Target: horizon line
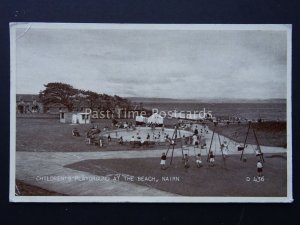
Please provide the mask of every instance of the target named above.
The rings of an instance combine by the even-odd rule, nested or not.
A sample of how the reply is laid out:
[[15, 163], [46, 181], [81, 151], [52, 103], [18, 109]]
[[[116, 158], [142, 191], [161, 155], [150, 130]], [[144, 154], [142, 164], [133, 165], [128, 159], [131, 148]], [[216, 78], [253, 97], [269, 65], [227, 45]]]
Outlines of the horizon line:
[[[216, 99], [223, 100], [287, 100], [287, 98], [249, 98], [245, 97], [237, 98], [231, 97], [233, 98], [227, 97], [210, 97], [192, 98], [181, 98], [163, 97], [154, 97], [136, 96], [130, 96], [124, 97], [126, 96], [117, 95], [123, 98], [137, 98], [154, 99], [160, 99], [177, 100], [212, 100]], [[39, 93], [35, 94], [29, 93], [16, 93], [16, 95], [39, 95]], [[118, 94], [113, 94], [115, 95], [110, 95], [113, 96]], [[104, 94], [103, 92], [102, 94]]]

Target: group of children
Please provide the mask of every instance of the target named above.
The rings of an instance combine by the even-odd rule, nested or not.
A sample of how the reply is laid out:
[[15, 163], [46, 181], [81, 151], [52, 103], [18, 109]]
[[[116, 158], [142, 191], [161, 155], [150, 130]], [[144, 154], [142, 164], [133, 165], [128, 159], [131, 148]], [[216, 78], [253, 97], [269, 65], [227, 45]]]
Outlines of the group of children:
[[[167, 157], [165, 153], [163, 152], [161, 157], [160, 166], [161, 164], [161, 169], [166, 169], [166, 163]], [[197, 154], [196, 157], [196, 164], [197, 168], [201, 168], [203, 165], [202, 161], [201, 154]], [[183, 159], [183, 163], [185, 168], [189, 168], [190, 166], [189, 162], [189, 158], [188, 154], [184, 154]], [[209, 166], [214, 166], [215, 160], [215, 158], [213, 152], [210, 152], [209, 155]]]
[[[162, 154], [160, 163], [161, 169], [165, 170], [167, 167], [166, 168], [166, 163], [167, 157], [165, 153], [163, 152]], [[261, 161], [259, 160], [258, 159], [257, 166], [257, 174], [260, 178], [261, 177], [263, 176], [262, 171], [263, 173], [263, 165]], [[197, 168], [201, 168], [203, 164], [202, 165], [202, 161], [201, 154], [197, 154], [196, 157], [196, 164]], [[184, 154], [183, 160], [184, 166], [184, 168], [189, 168], [190, 166], [189, 162], [189, 158], [187, 154]], [[215, 157], [212, 151], [209, 154], [209, 166], [214, 166], [215, 161]]]

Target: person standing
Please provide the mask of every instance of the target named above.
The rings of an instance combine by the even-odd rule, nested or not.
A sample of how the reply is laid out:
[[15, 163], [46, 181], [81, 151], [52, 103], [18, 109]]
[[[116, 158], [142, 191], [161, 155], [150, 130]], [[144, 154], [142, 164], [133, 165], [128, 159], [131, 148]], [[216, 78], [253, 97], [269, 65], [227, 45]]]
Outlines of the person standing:
[[258, 177], [261, 177], [262, 175], [263, 170], [263, 166], [260, 160], [258, 160], [257, 165], [257, 171]]
[[189, 161], [188, 155], [186, 154], [184, 154], [184, 159], [183, 157], [184, 162], [184, 166], [185, 168], [189, 168], [190, 166], [188, 161]]
[[192, 144], [195, 145], [196, 145], [196, 143], [198, 139], [197, 135], [194, 134], [192, 137]]
[[161, 169], [165, 170], [163, 169], [166, 169], [166, 165], [165, 167], [167, 157], [166, 156], [166, 155], [163, 151], [161, 158], [161, 163], [160, 161]]
[[198, 135], [199, 132], [198, 131], [197, 125], [194, 131], [194, 135]]

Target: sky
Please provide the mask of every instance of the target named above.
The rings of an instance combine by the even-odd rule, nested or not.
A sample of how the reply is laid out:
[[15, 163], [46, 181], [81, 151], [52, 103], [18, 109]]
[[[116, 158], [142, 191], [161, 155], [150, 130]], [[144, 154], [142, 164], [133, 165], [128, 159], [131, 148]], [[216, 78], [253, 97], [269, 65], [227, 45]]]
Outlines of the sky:
[[44, 89], [43, 85], [52, 82], [61, 82], [70, 84], [76, 88], [125, 97], [148, 97], [190, 99], [215, 98], [246, 98], [253, 99], [286, 98], [287, 72], [287, 37], [285, 31], [242, 30], [161, 30], [149, 29], [145, 30], [133, 29], [58, 29], [34, 28], [26, 29], [18, 28], [16, 34], [16, 89], [18, 94], [37, 94]]

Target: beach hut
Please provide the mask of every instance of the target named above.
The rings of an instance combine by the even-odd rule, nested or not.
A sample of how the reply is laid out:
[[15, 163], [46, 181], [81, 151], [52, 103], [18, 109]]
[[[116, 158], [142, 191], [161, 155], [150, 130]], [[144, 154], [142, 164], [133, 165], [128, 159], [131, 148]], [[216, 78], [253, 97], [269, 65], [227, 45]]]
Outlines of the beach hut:
[[75, 112], [60, 112], [60, 122], [63, 123], [81, 124], [90, 124], [91, 122], [91, 115], [89, 113]]
[[136, 121], [136, 125], [142, 125], [147, 123], [147, 118], [141, 115], [142, 116], [136, 116], [135, 121]]
[[82, 113], [77, 113], [73, 114], [72, 119], [72, 123], [75, 124], [90, 124], [91, 122], [91, 117], [89, 113], [84, 113], [80, 112]]
[[65, 112], [60, 112], [60, 122], [63, 123], [72, 123], [72, 117], [73, 113]]

